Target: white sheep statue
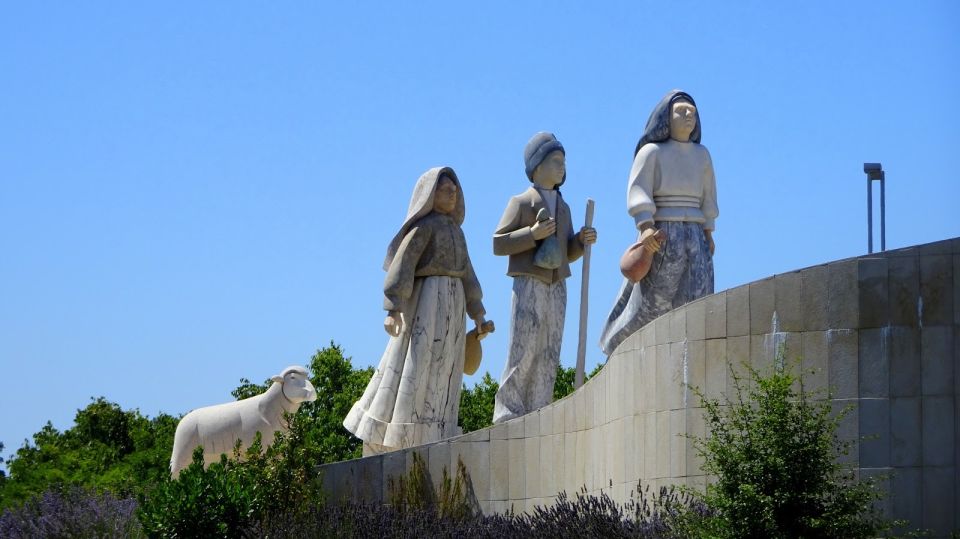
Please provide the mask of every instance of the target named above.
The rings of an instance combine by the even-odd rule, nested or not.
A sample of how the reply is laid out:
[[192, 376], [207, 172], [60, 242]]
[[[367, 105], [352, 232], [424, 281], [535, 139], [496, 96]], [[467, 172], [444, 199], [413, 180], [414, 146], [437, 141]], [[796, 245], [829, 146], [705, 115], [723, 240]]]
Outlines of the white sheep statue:
[[297, 366], [289, 366], [281, 374], [271, 377], [272, 383], [266, 392], [243, 400], [195, 409], [182, 418], [176, 429], [170, 467], [174, 478], [192, 462], [192, 454], [197, 446], [202, 446], [205, 466], [218, 461], [222, 453], [232, 458], [236, 441], [241, 440], [241, 453], [251, 445], [257, 432], [261, 433], [262, 446], [266, 450], [273, 442], [277, 431], [287, 431], [289, 427], [284, 419], [284, 412], [295, 413], [302, 402], [316, 401], [316, 390], [309, 380], [305, 368]]

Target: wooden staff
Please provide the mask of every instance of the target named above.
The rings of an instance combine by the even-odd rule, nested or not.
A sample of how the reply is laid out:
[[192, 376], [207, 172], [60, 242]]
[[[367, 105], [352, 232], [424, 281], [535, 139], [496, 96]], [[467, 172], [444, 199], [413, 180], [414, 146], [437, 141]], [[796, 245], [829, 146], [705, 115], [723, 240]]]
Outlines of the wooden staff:
[[[591, 245], [585, 245], [583, 254], [582, 273], [580, 306], [579, 337], [576, 367], [574, 385], [574, 389], [581, 387], [584, 381], [585, 361], [587, 330], [588, 296], [590, 261]], [[586, 206], [585, 227], [592, 227], [594, 211], [594, 200], [588, 197]]]

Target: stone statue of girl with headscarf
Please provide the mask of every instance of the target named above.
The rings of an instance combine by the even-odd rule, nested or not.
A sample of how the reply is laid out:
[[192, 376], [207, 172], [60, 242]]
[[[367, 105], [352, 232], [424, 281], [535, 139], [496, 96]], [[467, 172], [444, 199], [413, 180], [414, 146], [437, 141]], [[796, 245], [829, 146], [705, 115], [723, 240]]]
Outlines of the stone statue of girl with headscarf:
[[628, 214], [634, 219], [643, 247], [654, 252], [651, 269], [638, 283], [625, 280], [601, 335], [601, 347], [607, 355], [611, 355], [621, 342], [652, 320], [668, 311], [714, 292], [714, 272], [712, 259], [714, 248], [712, 233], [719, 213], [713, 165], [708, 151], [701, 143], [701, 125], [695, 102], [691, 96], [679, 90], [672, 90], [661, 100], [651, 114], [643, 134], [637, 145], [628, 184], [627, 199]]
[[364, 441], [364, 456], [424, 444], [458, 435], [462, 432], [457, 423], [465, 354], [465, 313], [475, 320], [479, 339], [493, 329], [492, 322], [485, 323], [481, 289], [470, 260], [461, 226], [465, 215], [463, 192], [455, 172], [450, 167], [438, 167], [429, 170], [420, 177], [414, 189], [406, 219], [389, 245], [385, 261], [384, 308], [388, 312], [383, 325], [390, 339], [380, 362], [362, 397], [355, 403], [343, 423], [345, 428]]

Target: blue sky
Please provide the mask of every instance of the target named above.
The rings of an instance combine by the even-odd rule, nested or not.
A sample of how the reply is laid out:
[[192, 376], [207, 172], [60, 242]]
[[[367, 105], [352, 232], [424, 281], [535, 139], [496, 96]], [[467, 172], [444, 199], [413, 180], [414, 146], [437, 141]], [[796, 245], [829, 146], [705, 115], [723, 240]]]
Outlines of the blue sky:
[[[508, 198], [527, 187], [522, 158], [524, 144], [537, 130], [553, 131], [567, 148], [568, 180], [562, 191], [580, 224], [587, 196], [595, 199], [598, 236], [591, 268], [588, 367], [604, 360], [595, 341], [620, 284], [616, 261], [636, 235], [624, 204], [633, 147], [654, 104], [672, 87], [689, 91], [699, 103], [704, 143], [714, 157], [721, 213], [716, 234], [716, 290], [867, 251], [864, 161], [881, 161], [887, 173], [887, 246], [892, 248], [960, 236], [957, 220], [960, 72], [960, 4], [953, 2], [634, 2], [488, 2], [462, 7], [446, 3], [89, 3], [73, 4], [5, 3], [0, 17], [0, 433], [8, 455], [48, 420], [65, 429], [76, 411], [97, 395], [152, 416], [160, 411], [175, 414], [228, 399], [241, 376], [260, 381], [335, 340], [359, 366], [376, 365], [384, 348], [381, 263], [419, 175], [431, 166], [450, 165], [459, 173], [466, 195], [466, 238], [497, 332], [484, 341], [484, 370], [499, 378], [506, 352], [511, 279], [505, 276], [506, 260], [492, 255], [491, 236]], [[575, 364], [581, 272], [577, 263], [571, 280], [562, 363]]]

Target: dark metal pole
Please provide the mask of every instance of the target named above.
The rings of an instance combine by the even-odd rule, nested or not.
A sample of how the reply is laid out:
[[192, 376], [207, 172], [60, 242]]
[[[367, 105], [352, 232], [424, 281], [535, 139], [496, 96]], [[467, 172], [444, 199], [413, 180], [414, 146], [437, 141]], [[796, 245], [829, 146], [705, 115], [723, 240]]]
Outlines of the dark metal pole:
[[880, 212], [881, 222], [880, 226], [881, 246], [881, 251], [885, 251], [885, 174], [880, 163], [863, 163], [863, 169], [867, 176], [867, 196], [868, 242], [868, 253], [873, 253], [873, 217], [872, 194], [872, 183], [875, 179], [880, 181]]
[[873, 253], [872, 230], [872, 181], [868, 174], [867, 183], [867, 202], [868, 210], [867, 214], [868, 224], [868, 253]]
[[885, 172], [881, 171], [880, 174], [880, 184], [881, 188], [880, 199], [880, 213], [881, 221], [880, 225], [881, 243], [881, 252], [885, 251]]

